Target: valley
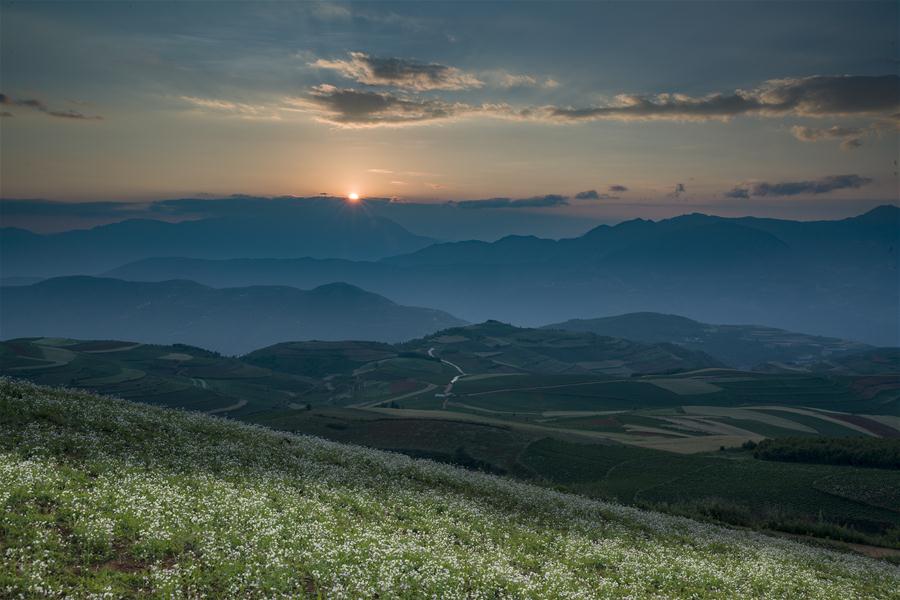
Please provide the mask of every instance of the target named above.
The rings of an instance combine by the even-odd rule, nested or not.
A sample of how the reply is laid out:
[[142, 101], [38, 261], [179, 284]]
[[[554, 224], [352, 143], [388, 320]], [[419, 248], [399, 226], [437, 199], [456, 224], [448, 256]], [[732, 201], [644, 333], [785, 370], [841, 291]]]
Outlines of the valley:
[[[900, 354], [891, 350], [848, 354], [842, 360], [854, 368], [836, 369], [835, 364], [776, 372], [731, 370], [700, 350], [551, 329], [522, 329], [496, 322], [450, 329], [396, 345], [374, 342], [287, 342], [256, 350], [240, 357], [228, 357], [194, 347], [46, 338], [21, 339], [0, 343], [0, 374], [45, 384], [75, 387], [140, 402], [203, 412], [283, 430], [394, 451], [507, 476], [591, 496], [719, 522], [843, 541], [899, 548], [900, 512], [884, 494], [895, 487], [895, 471], [766, 461], [755, 458], [751, 446], [767, 438], [866, 438], [900, 446]], [[855, 491], [841, 492], [831, 484], [853, 472]]]
[[900, 600], [900, 74], [897, 70], [900, 6], [895, 0], [640, 2], [577, 0], [380, 2], [343, 0], [0, 1], [0, 600]]

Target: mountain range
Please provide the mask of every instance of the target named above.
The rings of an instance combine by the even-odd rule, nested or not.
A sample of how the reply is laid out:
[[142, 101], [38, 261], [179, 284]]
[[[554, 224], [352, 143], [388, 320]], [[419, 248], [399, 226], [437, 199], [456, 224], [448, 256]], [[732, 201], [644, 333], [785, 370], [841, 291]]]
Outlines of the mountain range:
[[383, 297], [347, 284], [337, 283], [320, 286], [308, 291], [284, 286], [262, 286], [216, 289], [190, 281], [178, 280], [154, 283], [77, 276], [50, 279], [28, 286], [3, 287], [3, 301], [0, 305], [0, 336], [4, 339], [33, 336], [66, 337], [92, 339], [125, 339], [158, 344], [189, 343], [228, 354], [237, 354], [288, 339], [311, 339], [330, 340], [359, 339], [394, 342], [421, 336], [442, 328], [463, 324], [461, 320], [439, 310], [401, 306]]
[[362, 206], [325, 199], [308, 199], [301, 202], [273, 201], [263, 205], [254, 205], [254, 211], [247, 213], [228, 213], [213, 217], [174, 223], [151, 219], [132, 219], [88, 229], [42, 235], [18, 228], [0, 229], [0, 269], [5, 277], [49, 277], [65, 275], [94, 275], [132, 261], [150, 257], [173, 256], [217, 259], [245, 257], [304, 257], [368, 259], [415, 251], [434, 242], [431, 238], [415, 235], [392, 220], [375, 215]]
[[170, 257], [140, 260], [108, 271], [105, 275], [129, 280], [158, 281], [182, 277], [216, 287], [259, 285], [287, 285], [306, 288], [339, 281], [353, 284], [405, 304], [434, 307], [474, 322], [493, 318], [530, 326], [600, 315], [640, 311], [674, 313], [705, 322], [756, 323], [887, 346], [900, 344], [898, 265], [900, 258], [900, 207], [883, 206], [859, 216], [836, 221], [803, 222], [753, 218], [734, 219], [695, 214], [655, 222], [638, 219], [611, 226], [602, 225], [577, 238], [554, 240], [512, 235], [492, 243], [475, 241], [435, 244], [379, 260], [246, 258], [222, 260]]

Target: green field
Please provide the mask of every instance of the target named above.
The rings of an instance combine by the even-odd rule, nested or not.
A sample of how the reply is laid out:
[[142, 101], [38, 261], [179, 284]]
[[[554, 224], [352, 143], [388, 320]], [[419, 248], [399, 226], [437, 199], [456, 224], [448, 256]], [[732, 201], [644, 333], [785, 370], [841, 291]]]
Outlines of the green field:
[[[874, 539], [900, 548], [900, 504], [886, 506], [884, 501], [864, 502], [862, 498], [881, 498], [900, 482], [897, 472], [872, 469], [862, 473], [850, 467], [787, 464], [758, 460], [730, 453], [718, 455], [683, 457], [655, 451], [616, 447], [588, 446], [547, 439], [528, 446], [521, 459], [524, 465], [549, 481], [588, 495], [613, 498], [625, 502], [654, 506], [666, 504], [700, 511], [715, 501], [730, 506], [735, 518], [745, 513], [746, 524], [785, 528], [793, 521], [798, 528], [804, 520], [811, 530], [819, 523], [843, 525], [861, 533], [860, 542], [868, 534]], [[827, 481], [842, 481], [846, 477], [853, 481], [857, 489], [856, 497], [851, 498], [833, 493]]]
[[[900, 422], [891, 400], [900, 382], [898, 377], [762, 373], [713, 368], [677, 373], [619, 376], [595, 373], [514, 372], [492, 361], [499, 355], [478, 345], [467, 351], [461, 335], [446, 335], [398, 346], [360, 342], [300, 342], [281, 344], [236, 359], [186, 346], [152, 346], [127, 342], [32, 339], [0, 343], [0, 373], [44, 384], [70, 386], [162, 406], [208, 412], [274, 428], [423, 457], [515, 477], [546, 486], [561, 486], [579, 493], [737, 525], [897, 547], [897, 515], [883, 500], [867, 504], [835, 490], [836, 483], [854, 472], [853, 468], [754, 461], [749, 452], [735, 450], [746, 442], [770, 438], [826, 436], [875, 439], [900, 437]], [[559, 356], [581, 342], [553, 337], [500, 338], [503, 327], [489, 326], [492, 335], [478, 342], [502, 348], [509, 357], [513, 343]], [[874, 477], [851, 475], [865, 498], [890, 498]]]
[[579, 497], [426, 461], [252, 427], [231, 421], [0, 379], [0, 587], [6, 597], [476, 598], [897, 598], [900, 569], [886, 562]]
[[[25, 339], [0, 343], [0, 374], [28, 379], [41, 384], [75, 387], [138, 401], [200, 411], [219, 411], [243, 403], [247, 408], [230, 411], [234, 416], [285, 405], [313, 389], [316, 384], [315, 380], [274, 371], [201, 349], [183, 345], [161, 346], [126, 342], [62, 340]], [[29, 364], [24, 370], [21, 358], [33, 355], [43, 356], [49, 352], [56, 360], [38, 368]]]

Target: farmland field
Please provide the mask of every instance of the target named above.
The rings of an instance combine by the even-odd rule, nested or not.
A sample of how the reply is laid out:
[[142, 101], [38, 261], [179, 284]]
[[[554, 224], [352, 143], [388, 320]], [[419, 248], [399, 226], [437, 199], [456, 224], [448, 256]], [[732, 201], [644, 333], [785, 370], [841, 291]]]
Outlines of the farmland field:
[[[834, 483], [843, 479], [841, 467], [765, 462], [738, 448], [751, 440], [803, 436], [900, 438], [900, 420], [894, 406], [898, 378], [879, 373], [876, 393], [866, 377], [750, 372], [715, 367], [675, 373], [618, 376], [593, 372], [551, 373], [543, 361], [540, 373], [517, 371], [493, 361], [507, 357], [521, 339], [503, 338], [503, 327], [488, 326], [492, 335], [476, 344], [460, 335], [396, 346], [363, 342], [295, 342], [262, 349], [242, 358], [224, 357], [190, 346], [151, 346], [127, 342], [30, 339], [0, 343], [0, 373], [52, 385], [66, 385], [163, 406], [207, 412], [274, 428], [404, 453], [514, 477], [547, 486], [559, 486], [591, 497], [606, 498], [726, 523], [799, 533], [824, 538], [897, 547], [897, 514], [888, 503], [892, 497], [872, 474], [861, 475], [854, 492], [873, 501], [867, 504]], [[574, 342], [554, 336], [526, 338], [528, 352], [551, 353], [559, 360]], [[466, 370], [462, 376], [450, 362]], [[892, 474], [880, 479], [892, 483]]]

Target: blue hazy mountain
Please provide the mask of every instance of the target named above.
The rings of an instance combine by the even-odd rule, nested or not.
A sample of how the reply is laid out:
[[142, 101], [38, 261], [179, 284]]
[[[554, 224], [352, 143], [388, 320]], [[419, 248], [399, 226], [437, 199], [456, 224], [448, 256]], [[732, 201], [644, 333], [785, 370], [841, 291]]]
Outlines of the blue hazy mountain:
[[460, 320], [442, 311], [398, 305], [384, 297], [347, 284], [334, 283], [306, 290], [283, 286], [263, 286], [217, 289], [189, 281], [177, 280], [154, 283], [76, 276], [50, 279], [30, 286], [4, 287], [0, 315], [0, 335], [3, 339], [42, 336], [101, 339], [125, 339], [158, 344], [187, 343], [229, 354], [237, 354], [286, 340], [334, 340], [357, 339], [396, 342], [419, 337], [444, 328], [464, 324]]
[[416, 251], [375, 261], [323, 260], [234, 260], [216, 261], [170, 258], [144, 260], [112, 270], [108, 275], [125, 279], [156, 281], [180, 277], [213, 286], [286, 285], [307, 288], [335, 281], [348, 282], [407, 304], [439, 308], [472, 322], [494, 318], [532, 327], [566, 320], [642, 311], [678, 314], [709, 323], [753, 323], [888, 346], [900, 345], [898, 261], [900, 254], [900, 208], [885, 206], [856, 217], [834, 221], [806, 222], [750, 218], [733, 219], [694, 214], [656, 222], [639, 219], [596, 228], [581, 237], [559, 240], [514, 235], [491, 243], [477, 241], [435, 244]]
[[150, 257], [173, 256], [217, 259], [247, 257], [304, 257], [370, 259], [414, 251], [433, 243], [433, 239], [413, 234], [392, 220], [374, 215], [363, 207], [326, 199], [301, 202], [272, 202], [263, 209], [225, 214], [210, 218], [173, 223], [150, 219], [132, 219], [88, 229], [42, 235], [15, 228], [0, 229], [0, 265], [4, 277], [46, 277], [77, 274], [97, 274], [128, 262]]

